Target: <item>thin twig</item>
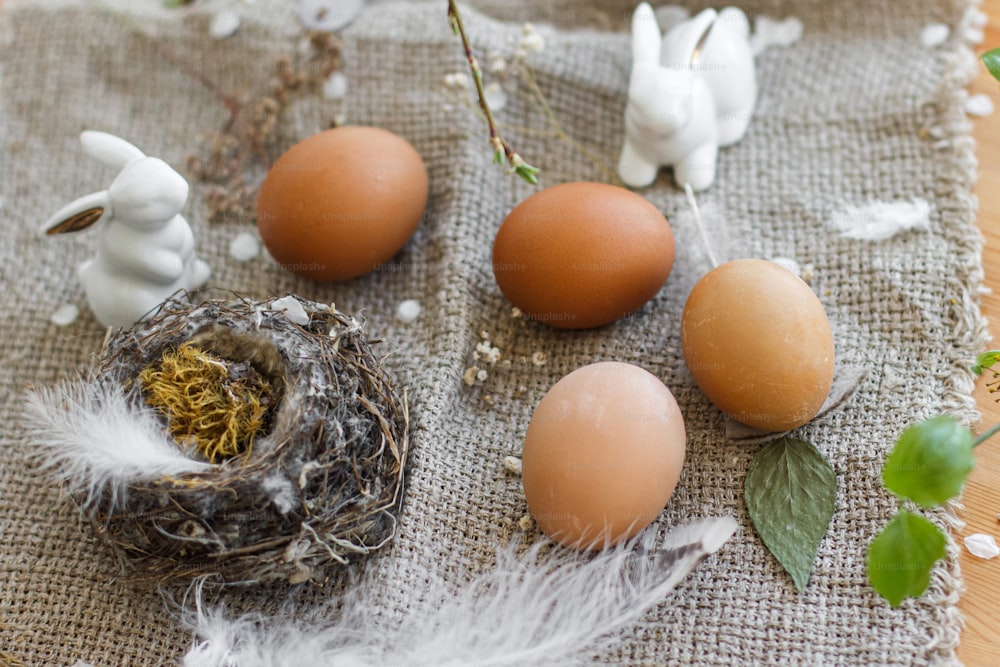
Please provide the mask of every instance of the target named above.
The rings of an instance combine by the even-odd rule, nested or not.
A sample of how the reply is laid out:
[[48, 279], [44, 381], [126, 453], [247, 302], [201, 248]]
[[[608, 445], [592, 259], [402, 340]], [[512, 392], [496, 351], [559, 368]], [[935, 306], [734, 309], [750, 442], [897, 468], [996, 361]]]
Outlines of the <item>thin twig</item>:
[[984, 442], [1000, 431], [1000, 424], [996, 424], [988, 430], [976, 438], [972, 446], [976, 447]]
[[490, 108], [487, 102], [482, 79], [482, 71], [472, 50], [457, 4], [456, 0], [449, 0], [448, 18], [453, 30], [461, 39], [478, 95], [479, 104], [485, 116], [489, 131], [489, 141], [494, 153], [494, 162], [500, 164], [506, 160], [512, 171], [531, 184], [537, 184], [536, 175], [540, 170], [528, 164], [522, 158], [503, 137], [499, 130]]
[[528, 84], [541, 109], [557, 138], [565, 141], [582, 153], [604, 172], [612, 183], [621, 187], [625, 186], [615, 170], [611, 168], [594, 152], [566, 132], [553, 111], [541, 89], [534, 74], [533, 68], [526, 62], [522, 61], [519, 66], [519, 70], [522, 77]]
[[102, 2], [97, 3], [110, 15], [130, 29], [136, 34], [142, 37], [149, 46], [179, 71], [192, 78], [207, 90], [217, 97], [230, 113], [226, 123], [228, 128], [240, 114], [241, 106], [236, 98], [222, 90], [217, 84], [195, 68], [191, 64], [180, 59], [172, 50], [165, 46], [147, 32], [141, 24], [125, 13], [116, 10]]

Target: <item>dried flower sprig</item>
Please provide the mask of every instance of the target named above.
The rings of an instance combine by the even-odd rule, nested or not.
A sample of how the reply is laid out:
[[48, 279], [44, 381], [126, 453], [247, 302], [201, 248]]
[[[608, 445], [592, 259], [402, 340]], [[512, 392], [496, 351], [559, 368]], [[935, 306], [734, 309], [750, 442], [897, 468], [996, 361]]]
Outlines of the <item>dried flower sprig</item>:
[[454, 33], [461, 38], [463, 46], [477, 92], [479, 105], [483, 112], [489, 129], [489, 141], [494, 153], [494, 162], [498, 164], [508, 163], [511, 173], [515, 173], [524, 180], [532, 184], [537, 184], [537, 176], [539, 169], [527, 163], [512, 147], [502, 135], [498, 127], [486, 98], [483, 82], [482, 72], [477, 59], [472, 50], [457, 4], [455, 0], [449, 0], [448, 16], [450, 24]]

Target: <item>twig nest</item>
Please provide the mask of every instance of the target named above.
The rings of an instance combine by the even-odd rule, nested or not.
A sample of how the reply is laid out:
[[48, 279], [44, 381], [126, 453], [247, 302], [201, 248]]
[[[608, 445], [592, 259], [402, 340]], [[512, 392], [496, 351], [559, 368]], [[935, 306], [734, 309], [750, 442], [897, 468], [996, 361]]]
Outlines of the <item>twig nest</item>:
[[89, 515], [107, 540], [122, 553], [140, 579], [166, 582], [213, 574], [227, 583], [250, 583], [286, 579], [292, 583], [321, 579], [325, 567], [380, 548], [392, 538], [403, 495], [403, 474], [408, 445], [406, 407], [375, 355], [359, 321], [330, 307], [287, 296], [277, 304], [301, 306], [309, 320], [296, 324], [283, 306], [246, 300], [210, 301], [194, 306], [181, 296], [165, 303], [157, 314], [108, 340], [95, 382], [121, 390], [130, 403], [154, 412], [180, 453], [202, 465], [194, 471], [130, 479], [122, 493], [106, 490], [84, 504]]

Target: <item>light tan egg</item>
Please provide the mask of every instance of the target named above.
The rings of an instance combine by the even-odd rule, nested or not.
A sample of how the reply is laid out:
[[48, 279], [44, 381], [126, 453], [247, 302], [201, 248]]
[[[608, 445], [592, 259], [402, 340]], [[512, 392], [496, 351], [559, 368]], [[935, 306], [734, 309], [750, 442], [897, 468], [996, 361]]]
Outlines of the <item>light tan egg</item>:
[[817, 414], [827, 397], [833, 380], [835, 355], [831, 326], [822, 304], [809, 286], [793, 273], [775, 263], [760, 259], [741, 259], [726, 263], [712, 270], [697, 283], [686, 301], [681, 324], [682, 351], [691, 375], [708, 398], [727, 416], [752, 427], [769, 431], [786, 431], [805, 424]]
[[680, 477], [685, 457], [686, 437], [683, 419], [674, 396], [658, 378], [638, 366], [617, 362], [600, 362], [577, 369], [557, 382], [537, 405], [526, 433], [522, 461], [522, 481], [529, 510], [542, 531], [562, 544], [579, 548], [594, 548], [613, 544], [635, 535], [657, 518], [672, 495]]

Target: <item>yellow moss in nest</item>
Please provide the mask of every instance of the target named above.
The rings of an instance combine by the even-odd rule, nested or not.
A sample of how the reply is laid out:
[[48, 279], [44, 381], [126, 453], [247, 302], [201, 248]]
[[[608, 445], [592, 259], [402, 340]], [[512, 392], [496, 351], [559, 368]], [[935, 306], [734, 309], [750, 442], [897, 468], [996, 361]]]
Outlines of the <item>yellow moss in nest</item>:
[[225, 360], [190, 343], [185, 343], [175, 350], [167, 350], [160, 361], [145, 368], [139, 378], [146, 402], [167, 418], [171, 435], [181, 444], [192, 447], [213, 465], [231, 457], [250, 455], [255, 437], [266, 427], [273, 396], [271, 385], [250, 364]]

